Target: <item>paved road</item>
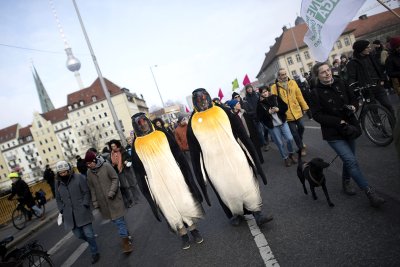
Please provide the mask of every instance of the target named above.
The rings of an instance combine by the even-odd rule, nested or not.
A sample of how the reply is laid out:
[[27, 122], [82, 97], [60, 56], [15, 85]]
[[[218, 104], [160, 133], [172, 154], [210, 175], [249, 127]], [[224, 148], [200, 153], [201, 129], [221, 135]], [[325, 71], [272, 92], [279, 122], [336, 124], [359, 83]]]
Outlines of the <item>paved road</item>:
[[[99, 235], [97, 239], [102, 257], [97, 266], [272, 266], [276, 262], [281, 266], [400, 266], [400, 167], [393, 146], [377, 147], [362, 136], [358, 141], [358, 154], [361, 167], [369, 181], [388, 201], [383, 208], [378, 210], [369, 207], [366, 196], [361, 191], [352, 197], [341, 194], [341, 162], [337, 159], [326, 172], [328, 189], [332, 200], [336, 206], [329, 208], [321, 189], [316, 189], [319, 200], [313, 201], [311, 195], [304, 195], [301, 185], [296, 175], [296, 166], [286, 168], [275, 147], [263, 154], [267, 162], [263, 165], [269, 180], [268, 186], [261, 186], [264, 201], [263, 212], [274, 214], [274, 220], [257, 231], [257, 227], [251, 230], [246, 222], [238, 227], [231, 227], [211, 190], [213, 207], [205, 207], [207, 213], [206, 218], [199, 223], [199, 228], [202, 232], [205, 240], [203, 244], [195, 244], [187, 251], [180, 250], [180, 240], [168, 230], [166, 224], [157, 222], [144, 201], [130, 209], [126, 219], [133, 234], [135, 250], [129, 257], [121, 254], [120, 243], [115, 226], [103, 220], [96, 214], [95, 230]], [[90, 255], [84, 244], [58, 226], [52, 221], [31, 235], [29, 239], [37, 239], [49, 249], [56, 266], [90, 266]], [[330, 161], [336, 154], [321, 140], [320, 131], [314, 121], [306, 121], [307, 126], [305, 140], [308, 147], [307, 159], [318, 156]], [[264, 236], [268, 243], [261, 242]]]

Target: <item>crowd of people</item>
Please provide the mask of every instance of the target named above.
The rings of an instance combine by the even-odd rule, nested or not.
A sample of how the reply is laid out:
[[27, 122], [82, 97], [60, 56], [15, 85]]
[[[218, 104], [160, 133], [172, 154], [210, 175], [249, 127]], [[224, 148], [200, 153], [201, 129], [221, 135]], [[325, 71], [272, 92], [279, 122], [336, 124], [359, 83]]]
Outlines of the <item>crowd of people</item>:
[[[311, 74], [290, 79], [285, 69], [281, 68], [276, 72], [276, 81], [269, 85], [262, 85], [257, 88], [250, 84], [245, 86], [245, 95], [234, 92], [231, 99], [222, 104], [219, 98], [212, 99], [206, 89], [200, 88], [192, 91], [193, 113], [179, 116], [176, 127], [170, 127], [160, 117], [151, 121], [143, 112], [132, 115], [133, 138], [125, 149], [119, 140], [110, 140], [101, 153], [93, 148], [87, 151], [84, 158], [77, 156], [76, 165], [78, 172], [74, 172], [71, 164], [61, 161], [56, 164], [55, 173], [47, 165], [44, 176], [56, 198], [59, 211], [62, 215], [66, 230], [72, 230], [76, 237], [88, 242], [92, 256], [92, 263], [98, 262], [100, 256], [92, 225], [92, 209], [98, 209], [103, 218], [111, 220], [117, 226], [124, 253], [130, 253], [133, 249], [129, 231], [124, 217], [128, 209], [140, 201], [140, 194], [144, 197], [157, 220], [164, 218], [169, 228], [182, 239], [182, 249], [190, 248], [190, 236], [199, 244], [204, 241], [196, 222], [205, 216], [203, 201], [212, 205], [206, 187], [212, 188], [230, 223], [234, 226], [240, 225], [246, 214], [252, 214], [256, 223], [260, 227], [273, 219], [271, 214], [266, 215], [262, 210], [263, 203], [259, 183], [267, 184], [267, 179], [261, 164], [267, 162], [265, 156], [271, 143], [275, 144], [285, 167], [290, 167], [297, 162], [296, 151], [305, 157], [308, 153], [304, 138], [304, 114], [321, 125], [322, 137], [341, 159], [343, 163], [342, 179], [344, 193], [355, 196], [356, 192], [352, 185], [351, 179], [365, 192], [371, 206], [378, 209], [385, 201], [368, 182], [359, 165], [355, 154], [356, 140], [361, 134], [360, 126], [354, 114], [359, 105], [349, 85], [354, 83], [375, 85], [373, 93], [378, 101], [394, 115], [385, 87], [390, 81], [396, 92], [400, 95], [398, 84], [400, 77], [400, 37], [390, 39], [390, 50], [386, 50], [379, 41], [358, 40], [353, 45], [354, 52], [352, 59], [342, 55], [340, 59], [335, 59], [332, 67], [327, 63], [316, 63]], [[26, 195], [26, 187], [17, 174], [10, 174], [13, 184], [12, 194]], [[27, 204], [34, 209], [34, 203], [26, 196]]]

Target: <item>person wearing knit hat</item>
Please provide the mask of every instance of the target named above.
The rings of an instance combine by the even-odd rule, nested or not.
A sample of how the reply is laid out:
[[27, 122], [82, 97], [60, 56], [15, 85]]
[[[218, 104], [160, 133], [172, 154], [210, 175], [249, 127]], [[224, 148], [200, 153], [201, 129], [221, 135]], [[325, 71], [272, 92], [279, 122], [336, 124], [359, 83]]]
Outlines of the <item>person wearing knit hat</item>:
[[385, 67], [386, 67], [387, 74], [391, 80], [393, 88], [398, 95], [400, 96], [400, 36], [396, 37], [391, 38], [390, 43], [391, 49], [392, 49], [390, 54], [386, 61]]
[[119, 186], [119, 176], [110, 163], [106, 162], [101, 156], [97, 157], [95, 153], [89, 150], [84, 157], [88, 167], [87, 178], [88, 185], [90, 189], [92, 203], [94, 208], [99, 209], [100, 213], [104, 219], [110, 219], [118, 228], [119, 235], [122, 241], [122, 251], [126, 254], [131, 253], [133, 249], [129, 233], [124, 217], [126, 211]]
[[347, 82], [349, 84], [355, 84], [360, 87], [371, 86], [371, 92], [373, 93], [374, 97], [379, 103], [390, 111], [394, 117], [394, 111], [384, 88], [384, 84], [386, 80], [386, 76], [383, 74], [382, 69], [380, 65], [376, 60], [371, 52], [371, 46], [368, 40], [357, 40], [353, 45], [353, 57], [346, 66], [347, 68], [347, 73], [348, 77]]
[[234, 110], [236, 105], [239, 103], [240, 106], [240, 102], [238, 100], [234, 99], [233, 99], [229, 101], [228, 104], [232, 110]]

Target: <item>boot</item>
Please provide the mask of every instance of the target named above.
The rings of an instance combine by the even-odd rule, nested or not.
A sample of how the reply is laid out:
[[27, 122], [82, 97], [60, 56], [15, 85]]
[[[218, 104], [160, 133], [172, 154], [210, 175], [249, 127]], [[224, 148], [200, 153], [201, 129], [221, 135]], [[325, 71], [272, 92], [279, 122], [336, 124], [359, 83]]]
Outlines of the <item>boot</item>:
[[374, 189], [368, 186], [365, 190], [367, 196], [370, 202], [370, 205], [375, 208], [377, 208], [379, 207], [386, 202], [385, 200], [376, 193]]
[[290, 153], [289, 156], [289, 158], [292, 164], [296, 164], [297, 162], [296, 157], [295, 159], [294, 153]]
[[201, 244], [204, 240], [203, 238], [197, 229], [193, 229], [195, 230], [190, 231], [192, 236], [193, 236], [195, 242], [199, 244]]
[[185, 250], [190, 248], [190, 243], [188, 234], [184, 234], [186, 235], [181, 236], [182, 242], [182, 249]]
[[239, 226], [241, 223], [242, 219], [240, 215], [234, 215], [231, 219], [230, 217], [230, 222], [232, 226]]
[[258, 212], [253, 212], [253, 215], [255, 219], [258, 226], [260, 226], [274, 219], [273, 218], [272, 216], [268, 216], [266, 217], [262, 215], [261, 211], [256, 211]]
[[126, 254], [128, 254], [132, 252], [133, 251], [133, 247], [128, 237], [124, 237], [123, 239], [122, 237], [122, 244], [123, 252]]
[[292, 163], [289, 157], [285, 159], [284, 158], [284, 163], [286, 167], [290, 167], [292, 164]]
[[101, 254], [97, 253], [93, 255], [92, 254], [92, 258], [91, 263], [94, 264], [99, 261], [100, 257], [100, 255]]
[[350, 179], [345, 179], [342, 181], [342, 185], [344, 193], [351, 196], [354, 195], [356, 195], [356, 193], [351, 183]]

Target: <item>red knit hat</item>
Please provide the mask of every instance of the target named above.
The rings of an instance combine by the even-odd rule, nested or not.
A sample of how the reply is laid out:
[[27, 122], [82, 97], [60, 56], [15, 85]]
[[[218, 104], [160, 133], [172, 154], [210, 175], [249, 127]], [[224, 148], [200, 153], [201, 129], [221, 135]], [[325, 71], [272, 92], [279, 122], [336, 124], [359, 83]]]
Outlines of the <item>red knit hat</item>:
[[390, 43], [391, 50], [392, 49], [397, 49], [400, 45], [400, 36], [395, 37], [391, 38]]
[[96, 157], [96, 154], [93, 152], [89, 150], [89, 152], [88, 150], [85, 156], [85, 159], [84, 159], [86, 163], [92, 162], [95, 161]]

